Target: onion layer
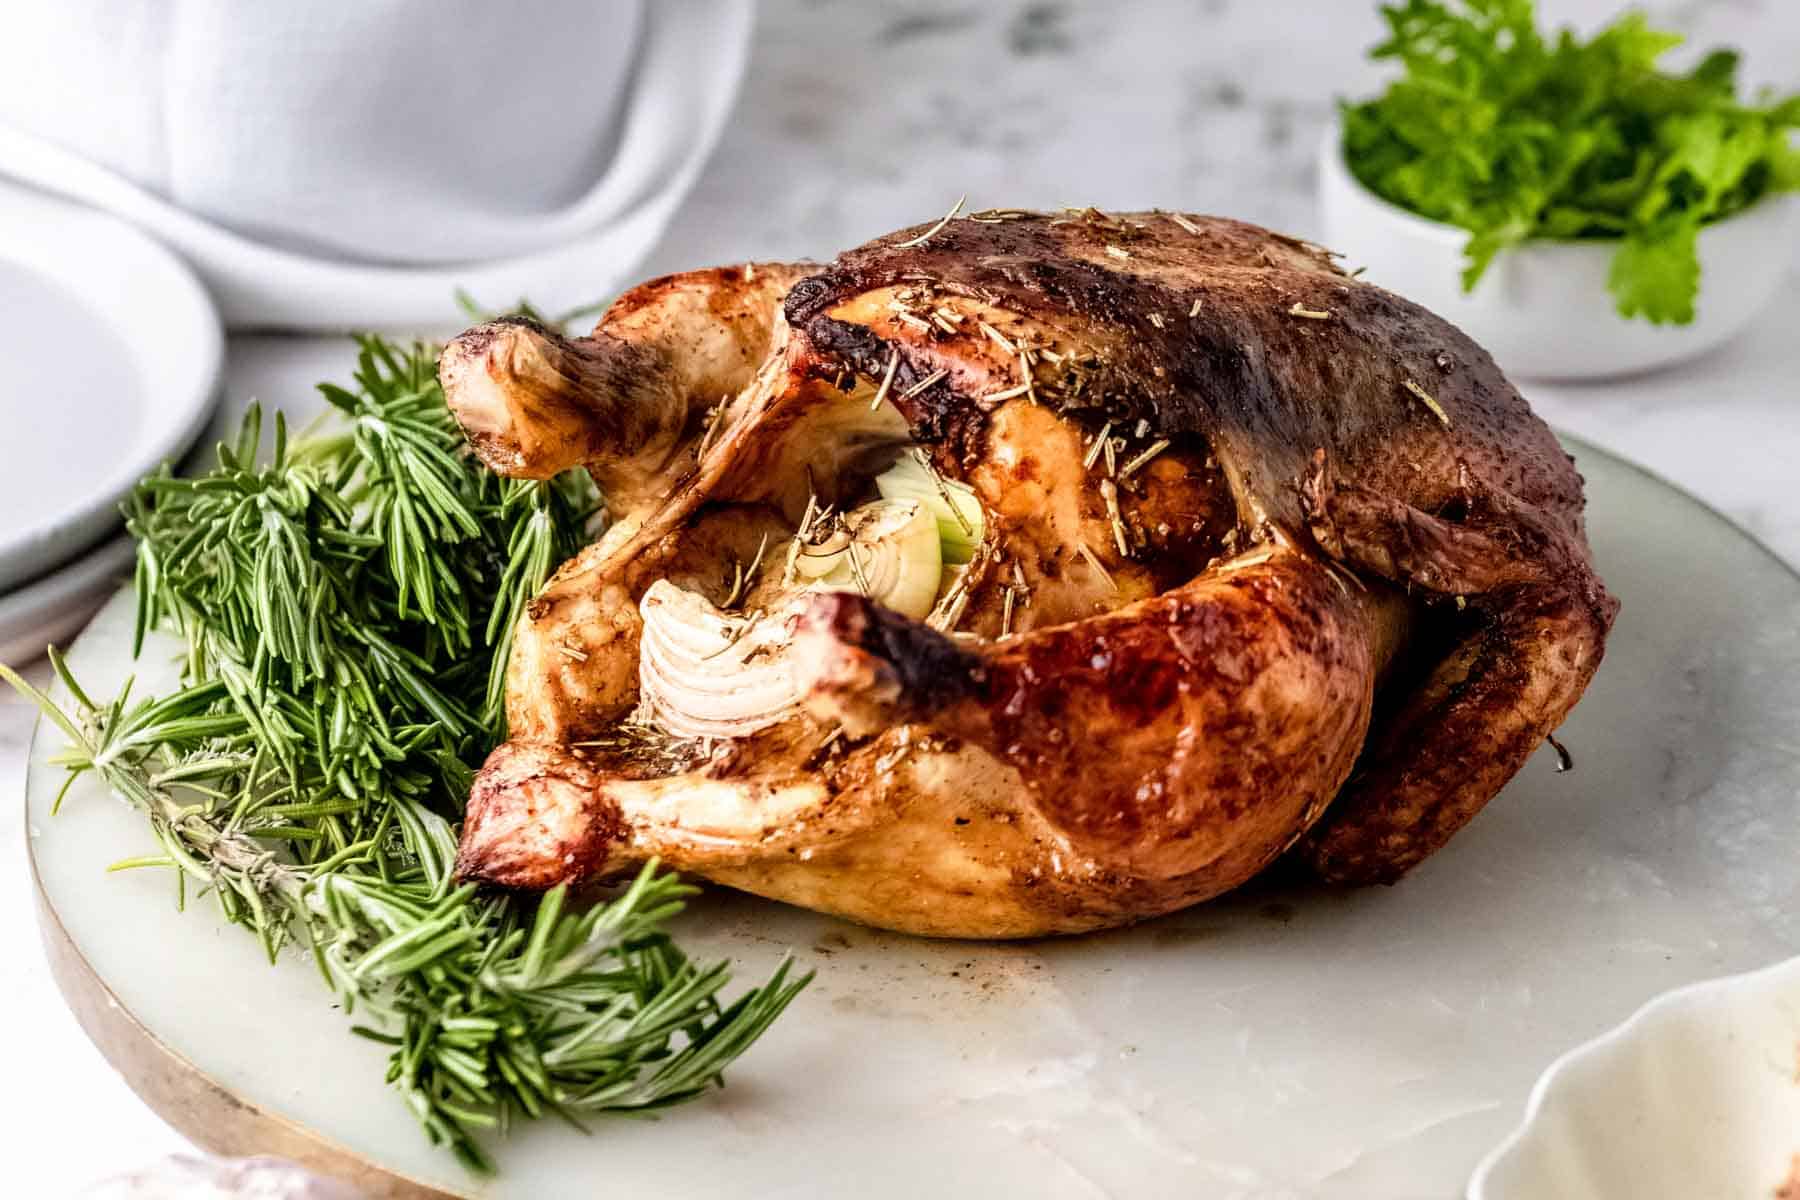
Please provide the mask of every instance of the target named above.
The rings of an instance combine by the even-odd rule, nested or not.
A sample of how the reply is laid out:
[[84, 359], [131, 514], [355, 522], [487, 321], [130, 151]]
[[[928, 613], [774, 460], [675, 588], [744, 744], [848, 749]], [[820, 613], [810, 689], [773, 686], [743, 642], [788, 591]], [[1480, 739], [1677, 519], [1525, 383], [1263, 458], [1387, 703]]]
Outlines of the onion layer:
[[943, 567], [938, 526], [923, 504], [915, 500], [880, 500], [857, 508], [844, 516], [839, 534], [848, 536], [837, 550], [821, 555], [822, 547], [804, 547], [796, 564], [796, 573], [815, 571], [824, 559], [830, 565], [816, 575], [815, 587], [856, 591], [904, 615], [921, 620], [935, 604]]
[[798, 699], [786, 658], [793, 612], [751, 617], [723, 612], [702, 596], [661, 579], [647, 589], [639, 605], [644, 624], [640, 643], [639, 666], [641, 697], [656, 723], [678, 737], [743, 737], [778, 722], [792, 711]]

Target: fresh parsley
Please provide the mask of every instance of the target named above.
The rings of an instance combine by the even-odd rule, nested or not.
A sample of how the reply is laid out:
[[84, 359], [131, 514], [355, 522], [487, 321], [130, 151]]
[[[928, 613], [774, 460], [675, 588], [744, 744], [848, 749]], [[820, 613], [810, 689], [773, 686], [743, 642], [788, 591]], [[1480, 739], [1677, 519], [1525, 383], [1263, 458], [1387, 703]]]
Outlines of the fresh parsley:
[[271, 959], [289, 942], [308, 946], [325, 983], [360, 1033], [392, 1047], [387, 1077], [429, 1135], [478, 1171], [491, 1167], [480, 1135], [522, 1118], [650, 1111], [706, 1092], [807, 983], [784, 962], [765, 983], [725, 1003], [726, 964], [692, 962], [662, 929], [695, 889], [651, 865], [616, 899], [577, 906], [559, 888], [541, 899], [485, 894], [454, 881], [455, 827], [475, 764], [504, 733], [501, 668], [517, 615], [552, 570], [584, 543], [597, 496], [579, 472], [546, 482], [499, 480], [471, 458], [437, 383], [435, 349], [362, 338], [353, 386], [321, 385], [334, 419], [294, 440], [276, 416], [273, 456], [260, 458], [261, 416], [254, 407], [210, 471], [189, 479], [164, 471], [141, 482], [125, 508], [137, 544], [137, 641], [161, 627], [184, 641], [183, 685], [166, 696], [95, 701], [53, 651], [66, 708], [0, 664], [0, 677], [36, 702], [68, 743], [54, 759], [73, 779], [92, 772], [139, 813], [159, 850], [113, 867], [171, 869], [182, 903], [190, 891], [211, 896], [224, 917], [253, 931]]
[[1463, 285], [1471, 290], [1500, 251], [1532, 238], [1618, 238], [1608, 283], [1621, 315], [1684, 324], [1693, 321], [1700, 278], [1695, 237], [1706, 224], [1732, 215], [1772, 193], [1800, 188], [1800, 157], [1791, 135], [1800, 122], [1800, 94], [1743, 104], [1736, 96], [1737, 53], [1715, 49], [1684, 75], [1659, 71], [1657, 61], [1683, 39], [1651, 27], [1640, 12], [1626, 13], [1585, 41], [1567, 29], [1548, 37], [1537, 26], [1532, 0], [1407, 0], [1381, 8], [1390, 35], [1370, 52], [1374, 59], [1399, 61], [1405, 72], [1375, 99], [1342, 105], [1345, 163], [1364, 185], [1394, 204], [1469, 230]]

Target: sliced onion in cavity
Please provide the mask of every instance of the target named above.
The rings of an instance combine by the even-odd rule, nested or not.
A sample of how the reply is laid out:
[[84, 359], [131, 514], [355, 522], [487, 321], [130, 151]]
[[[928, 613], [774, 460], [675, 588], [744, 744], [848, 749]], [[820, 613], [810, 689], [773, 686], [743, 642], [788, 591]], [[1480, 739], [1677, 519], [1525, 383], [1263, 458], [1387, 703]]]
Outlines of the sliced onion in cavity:
[[917, 500], [880, 500], [862, 506], [845, 515], [842, 522], [849, 538], [829, 572], [818, 577], [817, 587], [856, 591], [910, 618], [923, 619], [936, 602], [943, 564], [937, 523], [925, 506]]
[[787, 660], [792, 611], [750, 616], [722, 612], [703, 596], [661, 579], [647, 589], [639, 605], [644, 624], [640, 640], [639, 673], [641, 696], [656, 723], [678, 737], [741, 738], [783, 720], [799, 701]]

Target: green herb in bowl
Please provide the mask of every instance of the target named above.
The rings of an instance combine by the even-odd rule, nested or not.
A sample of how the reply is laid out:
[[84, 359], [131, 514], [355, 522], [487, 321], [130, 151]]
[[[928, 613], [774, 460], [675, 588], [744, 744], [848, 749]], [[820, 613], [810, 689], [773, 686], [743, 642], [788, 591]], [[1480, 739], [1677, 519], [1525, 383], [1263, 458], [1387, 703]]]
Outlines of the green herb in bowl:
[[1345, 164], [1363, 186], [1404, 209], [1469, 230], [1462, 287], [1471, 291], [1500, 251], [1540, 237], [1617, 239], [1607, 284], [1621, 315], [1682, 324], [1693, 322], [1701, 274], [1695, 239], [1703, 226], [1738, 213], [1772, 193], [1800, 189], [1800, 155], [1791, 138], [1800, 120], [1800, 94], [1743, 103], [1737, 98], [1737, 53], [1715, 49], [1685, 74], [1662, 71], [1657, 64], [1682, 38], [1650, 27], [1642, 13], [1626, 13], [1585, 41], [1567, 29], [1549, 37], [1537, 25], [1532, 0], [1411, 0], [1381, 8], [1391, 34], [1370, 55], [1403, 63], [1406, 72], [1376, 98], [1342, 107]]

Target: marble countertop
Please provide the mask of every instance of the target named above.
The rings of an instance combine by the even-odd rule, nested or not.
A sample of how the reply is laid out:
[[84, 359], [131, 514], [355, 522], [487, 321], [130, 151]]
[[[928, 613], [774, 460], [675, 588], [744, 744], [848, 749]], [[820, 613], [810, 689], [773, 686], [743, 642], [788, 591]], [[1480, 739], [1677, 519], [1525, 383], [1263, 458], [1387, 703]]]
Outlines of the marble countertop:
[[[1229, 213], [1302, 234], [1315, 228], [1310, 161], [1336, 92], [1365, 88], [1377, 75], [1357, 53], [1380, 32], [1366, 6], [1214, 0], [1113, 4], [939, 2], [875, 6], [799, 2], [766, 4], [741, 105], [717, 155], [643, 274], [740, 259], [817, 257], [881, 231], [939, 214], [963, 191], [973, 204], [1159, 206]], [[1669, 372], [1600, 384], [1523, 386], [1550, 423], [1637, 461], [1722, 510], [1793, 564], [1800, 564], [1800, 338], [1795, 337], [1800, 278], [1746, 335], [1722, 350]], [[16, 1194], [51, 1196], [182, 1147], [184, 1141], [141, 1106], [91, 1047], [61, 1003], [37, 949], [20, 828], [0, 821], [0, 873], [10, 891], [0, 915], [0, 959], [6, 1010], [26, 1046], [12, 1086], [0, 1091], [0, 1129], [43, 1128], [42, 1113], [62, 1114], [51, 1137], [10, 1140], [6, 1175]], [[1747, 47], [1746, 76], [1800, 86], [1800, 10], [1782, 0], [1685, 0], [1648, 6], [1703, 45], [1723, 40]], [[347, 373], [351, 356], [343, 340], [250, 336], [230, 340], [222, 428], [252, 396], [299, 414], [313, 407], [313, 382]], [[9, 694], [0, 697], [0, 795], [18, 795], [31, 714]], [[1575, 1], [1542, 5], [1551, 15], [1589, 23], [1613, 5]]]

